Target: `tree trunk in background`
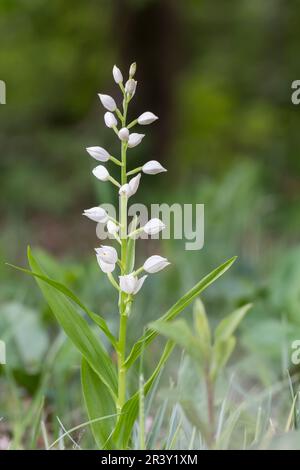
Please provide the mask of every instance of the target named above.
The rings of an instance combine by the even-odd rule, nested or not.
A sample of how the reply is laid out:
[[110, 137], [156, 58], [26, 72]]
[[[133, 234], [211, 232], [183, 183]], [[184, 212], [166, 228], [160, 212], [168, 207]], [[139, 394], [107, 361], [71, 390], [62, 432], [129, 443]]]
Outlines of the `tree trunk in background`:
[[176, 124], [176, 112], [175, 102], [176, 78], [179, 67], [182, 61], [181, 26], [179, 7], [179, 3], [174, 0], [146, 0], [138, 2], [130, 0], [115, 0], [115, 28], [113, 33], [117, 42], [116, 46], [119, 51], [120, 64], [125, 71], [133, 60], [138, 64], [137, 80], [141, 83], [141, 87], [138, 86], [138, 103], [132, 102], [132, 109], [138, 113], [148, 110], [153, 112], [159, 116], [159, 125], [152, 127], [151, 152], [152, 158], [162, 161], [167, 159], [169, 147]]

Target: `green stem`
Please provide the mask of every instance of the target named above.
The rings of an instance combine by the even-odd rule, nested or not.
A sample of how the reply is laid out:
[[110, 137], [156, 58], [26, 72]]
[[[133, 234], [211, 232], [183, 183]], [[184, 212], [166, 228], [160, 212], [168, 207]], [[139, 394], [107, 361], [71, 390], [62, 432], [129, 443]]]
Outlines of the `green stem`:
[[139, 167], [135, 168], [135, 169], [128, 172], [127, 171], [127, 176], [133, 175], [141, 171], [142, 169], [142, 167]]
[[[126, 342], [127, 320], [130, 308], [130, 304], [126, 304], [127, 295], [123, 292], [120, 292], [119, 297], [119, 305], [120, 321], [118, 347], [118, 389], [117, 412], [120, 412], [126, 400], [126, 369], [124, 366], [126, 350]], [[120, 224], [121, 228], [120, 232], [121, 242], [121, 275], [126, 274], [127, 252], [127, 197], [124, 195], [120, 195]], [[121, 172], [121, 182], [122, 186], [127, 183], [126, 166], [126, 152], [127, 148], [126, 143], [122, 142], [121, 145], [121, 159], [122, 163]], [[128, 102], [124, 96], [122, 126], [126, 127], [126, 119]]]

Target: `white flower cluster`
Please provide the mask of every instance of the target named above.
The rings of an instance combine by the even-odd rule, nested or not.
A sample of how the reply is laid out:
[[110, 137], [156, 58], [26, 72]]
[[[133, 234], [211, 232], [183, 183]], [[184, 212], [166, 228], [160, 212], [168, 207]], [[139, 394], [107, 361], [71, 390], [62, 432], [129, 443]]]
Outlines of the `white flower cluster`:
[[[144, 272], [153, 274], [160, 271], [170, 264], [167, 259], [157, 255], [150, 256], [138, 270], [128, 273], [121, 269], [118, 285], [111, 275], [117, 264], [122, 266], [116, 249], [110, 246], [102, 246], [95, 250], [98, 263], [102, 271], [107, 274], [113, 285], [126, 294], [135, 295], [141, 288], [147, 276], [137, 277], [140, 273]], [[159, 118], [150, 111], [145, 112], [125, 127], [122, 125], [125, 121], [113, 97], [105, 94], [99, 94], [100, 101], [107, 111], [104, 115], [105, 125], [113, 130], [120, 140], [125, 151], [140, 144], [145, 135], [138, 133], [130, 133], [130, 129], [136, 125], [149, 125]], [[92, 170], [93, 176], [102, 181], [109, 181], [117, 186], [120, 197], [127, 200], [138, 191], [142, 173], [152, 175], [167, 171], [157, 160], [151, 160], [142, 166], [128, 172], [127, 176], [139, 173], [128, 181], [121, 184], [112, 177], [104, 165], [98, 165]], [[123, 246], [118, 234], [122, 223], [111, 219], [106, 211], [100, 207], [93, 207], [82, 212], [86, 217], [98, 223], [105, 224], [109, 233]], [[117, 66], [113, 66], [113, 78], [122, 91], [124, 100], [130, 101], [136, 92], [137, 83], [134, 78], [137, 64], [133, 63], [130, 67], [128, 81], [123, 86], [123, 74]], [[105, 163], [109, 160], [123, 168], [124, 163], [110, 154], [107, 150], [99, 146], [91, 146], [86, 149], [90, 156], [100, 162]], [[130, 233], [125, 235], [126, 239], [133, 237], [142, 231], [149, 235], [153, 235], [158, 233], [166, 227], [161, 220], [155, 218], [150, 220], [143, 226]], [[118, 121], [121, 123], [118, 129]]]

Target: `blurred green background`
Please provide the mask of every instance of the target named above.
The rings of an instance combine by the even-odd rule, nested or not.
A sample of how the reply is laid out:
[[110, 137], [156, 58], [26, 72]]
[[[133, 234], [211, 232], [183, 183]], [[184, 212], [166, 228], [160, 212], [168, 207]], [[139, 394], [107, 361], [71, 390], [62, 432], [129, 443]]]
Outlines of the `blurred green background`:
[[[1, 196], [0, 338], [7, 341], [9, 367], [2, 368], [2, 382], [17, 387], [22, 400], [32, 400], [50, 347], [56, 342], [59, 330], [32, 280], [8, 268], [4, 262], [25, 266], [27, 244], [40, 248], [49, 273], [67, 283], [91, 308], [101, 310], [114, 330], [117, 324], [116, 304], [109, 285], [97, 266], [92, 249], [99, 244], [93, 223], [81, 216], [82, 210], [104, 202], [116, 202], [113, 188], [95, 181], [90, 172], [94, 165], [84, 147], [99, 145], [117, 151], [115, 136], [103, 125], [103, 109], [97, 97], [98, 91], [120, 97], [110, 74], [115, 62], [124, 73], [133, 61], [137, 62], [138, 89], [130, 112], [132, 118], [149, 109], [160, 117], [158, 122], [146, 128], [144, 143], [129, 153], [133, 165], [156, 158], [170, 171], [165, 175], [144, 177], [136, 202], [205, 203], [205, 246], [200, 252], [184, 251], [184, 241], [143, 242], [139, 244], [139, 259], [154, 253], [164, 254], [173, 262], [170, 269], [149, 279], [134, 309], [130, 334], [132, 342], [146, 323], [160, 315], [182, 293], [206, 273], [233, 255], [240, 257], [234, 267], [203, 296], [213, 323], [244, 301], [254, 302], [254, 308], [240, 330], [240, 347], [235, 360], [240, 374], [247, 374], [246, 383], [269, 385], [283, 376], [290, 365], [291, 341], [300, 338], [300, 247], [299, 243], [300, 109], [291, 104], [291, 82], [299, 78], [300, 59], [298, 55], [300, 2], [279, 0], [187, 0], [183, 2], [168, 0], [0, 0], [0, 78], [7, 84], [7, 104], [0, 107], [1, 166], [0, 179]], [[63, 359], [55, 362], [51, 385], [47, 385], [45, 394], [51, 413], [62, 416], [71, 424], [81, 419], [77, 355], [65, 342]], [[10, 416], [2, 426], [8, 437], [18, 421], [13, 394], [7, 399], [8, 389], [0, 392], [0, 415]], [[74, 392], [66, 396], [63, 391], [67, 381]], [[169, 369], [177, 369], [175, 358]]]

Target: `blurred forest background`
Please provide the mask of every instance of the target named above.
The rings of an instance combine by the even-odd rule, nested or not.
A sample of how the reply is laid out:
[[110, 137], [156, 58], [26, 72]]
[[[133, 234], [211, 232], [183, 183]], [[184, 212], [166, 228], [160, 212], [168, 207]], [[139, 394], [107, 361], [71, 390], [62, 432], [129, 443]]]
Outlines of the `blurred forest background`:
[[[190, 287], [203, 275], [233, 255], [240, 257], [233, 268], [203, 296], [213, 323], [242, 302], [251, 301], [254, 307], [240, 329], [240, 345], [235, 362], [241, 375], [247, 372], [247, 383], [269, 385], [284, 376], [290, 364], [291, 340], [300, 339], [300, 247], [299, 243], [300, 109], [291, 104], [291, 82], [300, 78], [299, 40], [300, 3], [296, 1], [274, 0], [159, 0], [0, 0], [0, 78], [7, 84], [7, 104], [0, 107], [1, 166], [0, 179], [1, 197], [0, 338], [7, 341], [9, 366], [1, 370], [21, 392], [23, 400], [29, 400], [34, 395], [50, 346], [56, 343], [59, 329], [31, 279], [6, 267], [4, 262], [26, 266], [26, 244], [40, 249], [49, 273], [67, 283], [91, 308], [101, 310], [114, 330], [116, 323], [116, 308], [110, 287], [97, 266], [92, 249], [99, 244], [93, 223], [81, 216], [83, 209], [105, 202], [115, 202], [112, 188], [91, 177], [92, 162], [84, 147], [96, 145], [116, 150], [116, 141], [103, 122], [103, 109], [97, 97], [99, 92], [120, 96], [110, 73], [115, 62], [125, 74], [131, 62], [136, 61], [138, 86], [131, 110], [132, 118], [147, 110], [159, 115], [159, 122], [146, 129], [144, 143], [131, 152], [132, 164], [157, 159], [169, 169], [167, 175], [144, 178], [137, 201], [205, 204], [205, 246], [200, 252], [184, 251], [184, 240], [140, 243], [140, 259], [159, 251], [172, 261], [171, 269], [148, 280], [142, 296], [138, 297], [132, 320], [139, 325], [130, 331], [133, 340], [146, 323], [160, 315], [185, 289]], [[65, 342], [60, 360], [56, 360], [46, 394], [51, 412], [64, 417], [69, 425], [83, 420], [80, 405], [77, 355]], [[6, 388], [0, 394], [0, 415], [10, 416], [13, 423], [19, 423], [12, 393], [8, 401]], [[68, 381], [74, 393], [62, 394]]]

